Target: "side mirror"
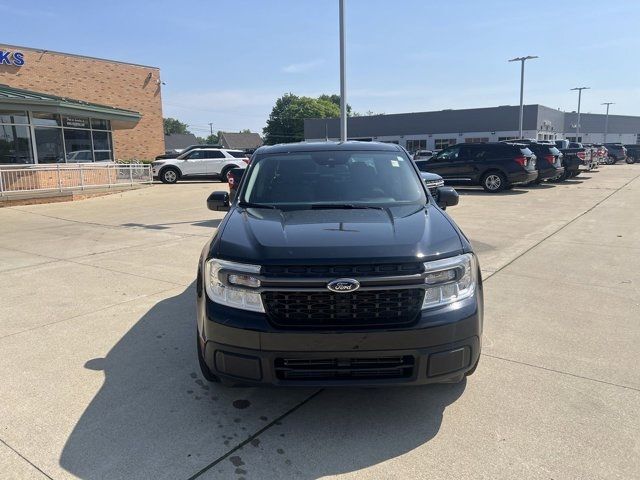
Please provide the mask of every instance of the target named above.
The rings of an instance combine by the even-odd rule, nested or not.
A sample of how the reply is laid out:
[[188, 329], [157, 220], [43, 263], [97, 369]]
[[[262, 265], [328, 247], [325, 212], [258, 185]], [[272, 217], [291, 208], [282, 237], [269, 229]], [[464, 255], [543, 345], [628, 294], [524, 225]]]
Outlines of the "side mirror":
[[446, 207], [458, 205], [459, 201], [459, 196], [455, 189], [451, 187], [443, 186], [445, 187], [438, 187], [437, 189], [436, 202], [441, 209], [446, 209]]
[[229, 193], [225, 191], [215, 191], [211, 193], [207, 199], [207, 206], [209, 210], [216, 211], [224, 211], [229, 210]]

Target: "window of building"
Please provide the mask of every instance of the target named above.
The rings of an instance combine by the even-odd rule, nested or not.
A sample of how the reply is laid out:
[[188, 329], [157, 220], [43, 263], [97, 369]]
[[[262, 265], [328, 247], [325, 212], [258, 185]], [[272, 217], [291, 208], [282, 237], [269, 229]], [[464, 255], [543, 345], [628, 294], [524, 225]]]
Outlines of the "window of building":
[[92, 148], [91, 133], [89, 130], [71, 129], [63, 129], [66, 154], [66, 163], [72, 163], [93, 161]]
[[93, 119], [92, 117], [91, 122], [91, 128], [95, 130], [110, 130], [111, 128], [110, 122], [109, 120], [97, 119]]
[[640, 146], [640, 133], [637, 133], [636, 136], [636, 144], [639, 144]]
[[469, 138], [465, 138], [465, 143], [485, 143], [489, 142], [489, 138], [487, 137], [471, 137]]
[[426, 139], [422, 140], [407, 140], [406, 143], [406, 149], [411, 153], [413, 153], [419, 150], [425, 150], [427, 147], [427, 143]]
[[0, 124], [0, 163], [13, 164], [26, 164], [33, 163], [34, 159], [32, 148], [29, 127], [25, 125], [5, 124]]
[[63, 140], [62, 135], [62, 129], [58, 128], [40, 127], [34, 127], [35, 137], [35, 141], [38, 159], [38, 163], [60, 163], [65, 161]]
[[506, 141], [514, 140], [518, 138], [517, 136], [506, 136], [502, 137], [498, 137], [498, 140], [499, 142]]
[[95, 161], [108, 161], [113, 160], [112, 149], [111, 132], [105, 131], [93, 131], [92, 133]]
[[61, 126], [61, 120], [60, 115], [51, 113], [37, 112], [32, 112], [32, 122], [34, 125], [43, 126], [54, 127]]
[[16, 111], [0, 110], [0, 124], [28, 124], [28, 117], [26, 111]]
[[440, 150], [456, 144], [456, 139], [435, 139], [435, 148], [436, 150]]

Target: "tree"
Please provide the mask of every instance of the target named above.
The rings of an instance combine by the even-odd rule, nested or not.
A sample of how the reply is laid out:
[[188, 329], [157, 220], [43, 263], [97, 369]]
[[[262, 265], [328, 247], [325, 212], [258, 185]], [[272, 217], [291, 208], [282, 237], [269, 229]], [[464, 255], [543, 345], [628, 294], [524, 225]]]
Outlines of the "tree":
[[[341, 99], [340, 95], [336, 94], [330, 94], [332, 95], [325, 94], [323, 94], [318, 97], [319, 100], [323, 100], [328, 101], [337, 105], [339, 109], [340, 107], [340, 103]], [[352, 112], [352, 108], [347, 102], [347, 116], [359, 116], [359, 114], [355, 113]]]
[[191, 133], [188, 129], [188, 125], [182, 122], [177, 119], [169, 117], [170, 118], [163, 118], [164, 130], [165, 134], [186, 134]]
[[340, 116], [340, 109], [334, 102], [323, 98], [314, 99], [309, 97], [300, 97], [294, 94], [288, 93], [277, 99], [276, 103], [267, 121], [267, 125], [263, 130], [265, 144], [288, 143], [297, 142], [304, 139], [304, 118], [335, 118]]

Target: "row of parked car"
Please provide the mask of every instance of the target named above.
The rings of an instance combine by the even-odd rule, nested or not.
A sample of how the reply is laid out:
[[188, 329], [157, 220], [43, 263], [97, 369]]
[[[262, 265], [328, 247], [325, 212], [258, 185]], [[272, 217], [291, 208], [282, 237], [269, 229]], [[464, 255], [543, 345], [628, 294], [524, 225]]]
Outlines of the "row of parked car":
[[448, 185], [480, 185], [488, 192], [494, 193], [511, 188], [516, 185], [529, 185], [538, 184], [543, 181], [558, 182], [577, 176], [584, 171], [591, 171], [603, 164], [613, 164], [623, 159], [632, 164], [640, 157], [639, 145], [628, 148], [620, 144], [582, 144], [566, 140], [548, 141], [540, 141], [532, 139], [520, 139], [497, 142], [456, 144], [436, 153], [425, 151], [416, 152], [414, 159], [420, 170], [440, 175]]
[[[500, 142], [468, 143], [453, 145], [438, 152], [418, 151], [412, 156], [418, 167], [424, 174], [433, 175], [426, 180], [437, 187], [442, 180], [451, 185], [480, 185], [488, 192], [494, 193], [520, 185], [534, 185], [545, 181], [560, 182], [578, 175], [584, 171], [591, 171], [603, 164], [613, 164], [622, 160], [632, 163], [640, 160], [640, 145], [626, 146], [619, 144], [584, 144], [560, 140], [554, 142], [529, 139], [519, 139]], [[251, 152], [223, 148], [211, 145], [192, 145], [175, 158], [159, 158], [151, 164], [153, 175], [164, 183], [175, 183], [184, 178], [212, 177], [231, 184], [232, 191], [234, 182], [238, 182], [243, 170], [249, 164]], [[234, 168], [239, 170], [232, 175]]]

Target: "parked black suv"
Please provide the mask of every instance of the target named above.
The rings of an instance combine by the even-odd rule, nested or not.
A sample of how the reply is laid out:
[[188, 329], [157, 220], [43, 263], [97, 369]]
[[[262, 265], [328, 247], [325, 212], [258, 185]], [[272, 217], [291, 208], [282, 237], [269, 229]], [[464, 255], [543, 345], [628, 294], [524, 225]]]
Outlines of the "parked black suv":
[[[197, 273], [197, 351], [203, 375], [210, 381], [221, 380], [231, 383], [309, 386], [342, 385], [420, 384], [459, 381], [474, 371], [479, 360], [483, 319], [483, 293], [480, 269], [470, 243], [453, 221], [434, 201], [411, 158], [397, 145], [372, 142], [321, 142], [259, 147], [244, 175], [236, 199], [229, 205], [227, 191], [211, 193], [207, 202], [210, 209], [229, 209], [213, 238], [204, 246]], [[444, 206], [457, 204], [457, 195], [451, 187], [439, 187], [439, 203]]]
[[446, 184], [463, 185], [481, 185], [486, 191], [494, 193], [517, 184], [524, 184], [534, 181], [538, 175], [536, 168], [536, 157], [526, 146], [502, 143], [482, 143], [474, 144], [470, 143], [451, 146], [441, 151], [429, 159], [416, 161], [420, 170], [437, 174], [443, 177]]
[[627, 156], [627, 151], [626, 147], [619, 143], [606, 143], [605, 146], [608, 151], [608, 155], [611, 160], [610, 164], [614, 164], [620, 160], [625, 160]]
[[522, 140], [512, 140], [507, 143], [523, 144], [532, 151], [536, 158], [535, 168], [538, 172], [537, 178], [530, 183], [538, 184], [545, 180], [558, 179], [563, 177], [565, 169], [562, 164], [562, 154], [558, 148], [553, 144], [549, 142], [540, 142], [527, 139]]

